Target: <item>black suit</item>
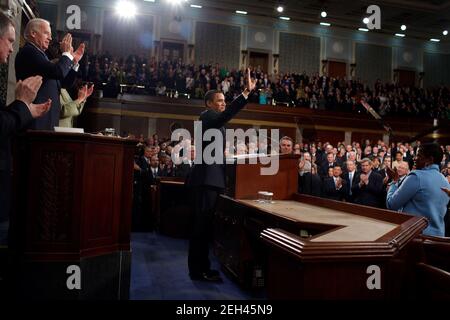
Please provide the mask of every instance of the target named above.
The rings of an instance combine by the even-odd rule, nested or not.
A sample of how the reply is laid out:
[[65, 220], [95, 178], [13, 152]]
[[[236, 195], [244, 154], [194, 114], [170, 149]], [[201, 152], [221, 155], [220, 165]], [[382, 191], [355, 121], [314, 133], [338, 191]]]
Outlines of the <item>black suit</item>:
[[357, 180], [358, 182], [359, 180], [359, 176], [360, 172], [355, 170], [353, 173], [352, 181], [350, 181], [350, 176], [349, 172], [344, 173], [343, 175], [343, 179], [345, 180], [348, 187], [347, 190], [346, 201], [349, 202], [354, 202], [354, 195], [352, 191], [352, 189]]
[[193, 167], [193, 163], [192, 165], [188, 163], [181, 163], [175, 167], [175, 175], [176, 177], [180, 177], [187, 178], [190, 174]]
[[27, 127], [32, 120], [32, 116], [26, 104], [21, 101], [16, 100], [8, 106], [0, 106], [0, 137], [2, 141], [6, 138], [8, 138], [17, 133], [21, 130]]
[[150, 159], [147, 160], [143, 155], [136, 160], [136, 164], [140, 167], [139, 171], [135, 170], [134, 185], [134, 189], [132, 226], [132, 231], [146, 231], [154, 227], [154, 223], [151, 218], [153, 216], [151, 213], [151, 204], [150, 189], [152, 182], [150, 170]]
[[328, 177], [330, 178], [325, 178], [323, 184], [323, 196], [326, 198], [339, 201], [346, 199], [348, 191], [348, 187], [347, 183], [345, 179], [342, 179], [342, 184], [341, 188], [337, 189], [333, 177]]
[[35, 120], [33, 126], [34, 129], [43, 130], [53, 130], [54, 126], [58, 126], [59, 122], [61, 108], [60, 101], [60, 91], [61, 87], [67, 87], [72, 84], [76, 76], [76, 72], [72, 70], [73, 63], [67, 56], [62, 56], [57, 63], [50, 62], [46, 54], [31, 43], [26, 43], [19, 51], [16, 57], [15, 63], [16, 77], [17, 80], [23, 80], [29, 77], [38, 75], [42, 76], [43, 80], [42, 84], [33, 103], [39, 104], [45, 102], [50, 98], [52, 101], [50, 111], [45, 115]]
[[377, 173], [372, 171], [369, 177], [369, 181], [367, 185], [359, 186], [360, 178], [359, 174], [354, 184], [352, 186], [352, 192], [354, 196], [354, 202], [358, 204], [369, 206], [377, 207], [381, 207], [382, 196], [383, 188], [383, 178]]
[[10, 138], [14, 135], [28, 126], [32, 121], [32, 116], [28, 108], [25, 103], [16, 100], [7, 107], [4, 106], [0, 106], [0, 205], [0, 222], [9, 219], [9, 213], [11, 194], [10, 183], [11, 185], [11, 171]]
[[335, 168], [333, 167], [339, 164], [336, 162], [332, 162], [331, 164], [327, 161], [324, 162], [322, 162], [319, 169], [319, 174], [322, 178], [326, 178], [330, 176], [328, 176], [328, 171], [330, 167], [331, 167]]
[[313, 195], [311, 196], [321, 197], [322, 195], [322, 179], [316, 174], [312, 175], [309, 171], [308, 173], [304, 173], [303, 175], [298, 174], [298, 192], [302, 194]]
[[[191, 276], [198, 276], [210, 269], [209, 252], [209, 243], [212, 238], [212, 223], [218, 197], [225, 187], [225, 165], [216, 163], [207, 165], [203, 159], [202, 163], [194, 165], [190, 175], [187, 180], [187, 186], [192, 187], [193, 193], [193, 205], [195, 213], [193, 228], [190, 240], [188, 261], [189, 271]], [[202, 123], [202, 136], [205, 131], [212, 128], [220, 130], [223, 140], [222, 157], [225, 146], [225, 130], [224, 125], [236, 115], [245, 105], [247, 101], [241, 94], [223, 112], [217, 112], [211, 109], [205, 111], [199, 116]], [[202, 154], [207, 146], [212, 142], [204, 142], [202, 144]]]

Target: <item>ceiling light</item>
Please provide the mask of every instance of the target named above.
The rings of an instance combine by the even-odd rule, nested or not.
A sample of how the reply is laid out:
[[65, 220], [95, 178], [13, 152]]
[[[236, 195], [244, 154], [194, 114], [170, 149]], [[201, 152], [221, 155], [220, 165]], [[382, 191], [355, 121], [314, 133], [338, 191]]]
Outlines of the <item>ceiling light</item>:
[[238, 15], [239, 14], [247, 15], [247, 12], [246, 11], [237, 10], [235, 11]]
[[406, 25], [401, 25], [401, 27], [400, 27], [402, 31], [405, 31], [407, 29]]
[[281, 13], [285, 10], [284, 9], [282, 6], [278, 6], [277, 9], [278, 12]]
[[321, 13], [321, 17], [326, 18], [327, 16], [327, 12], [326, 11], [322, 11]]
[[363, 23], [365, 24], [368, 24], [370, 21], [368, 17], [366, 17], [363, 19]]
[[442, 34], [445, 36], [449, 35], [448, 34], [448, 30], [444, 30]]
[[195, 8], [201, 9], [203, 7], [200, 5], [191, 4], [190, 7]]
[[366, 28], [359, 28], [358, 30], [360, 31], [367, 32], [370, 30]]
[[132, 2], [124, 0], [120, 0], [116, 5], [116, 10], [117, 14], [125, 18], [135, 17], [137, 9], [136, 8], [135, 4]]
[[331, 24], [329, 23], [324, 22], [320, 22], [320, 25], [325, 26], [331, 26]]
[[400, 37], [405, 37], [405, 34], [396, 33], [395, 36]]
[[288, 17], [282, 16], [278, 17], [283, 20], [285, 20], [289, 21], [291, 19]]
[[437, 39], [433, 38], [431, 39], [430, 40], [430, 41], [435, 42], [440, 42], [440, 39]]

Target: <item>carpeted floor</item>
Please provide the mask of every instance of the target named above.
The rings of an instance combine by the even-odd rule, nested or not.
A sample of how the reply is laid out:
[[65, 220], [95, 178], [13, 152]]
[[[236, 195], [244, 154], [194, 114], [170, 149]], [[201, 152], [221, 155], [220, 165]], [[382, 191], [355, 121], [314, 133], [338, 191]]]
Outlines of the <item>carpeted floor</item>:
[[[187, 264], [188, 240], [171, 238], [154, 233], [132, 233], [132, 263], [130, 297], [131, 300], [146, 300], [150, 299], [161, 300], [223, 300], [264, 299], [264, 292], [253, 293], [242, 291], [234, 282], [221, 272], [223, 283], [212, 283], [200, 281], [194, 281], [189, 278]], [[220, 266], [214, 256], [211, 257], [214, 269], [220, 270]]]

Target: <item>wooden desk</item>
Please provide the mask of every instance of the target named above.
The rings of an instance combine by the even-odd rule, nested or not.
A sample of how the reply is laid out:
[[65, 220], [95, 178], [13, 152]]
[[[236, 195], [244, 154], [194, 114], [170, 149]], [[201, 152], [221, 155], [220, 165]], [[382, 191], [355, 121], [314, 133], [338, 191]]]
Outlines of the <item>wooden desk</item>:
[[[130, 240], [134, 152], [137, 141], [118, 138], [86, 134], [60, 133], [41, 131], [31, 131], [17, 141], [14, 160], [15, 209], [11, 219], [11, 251], [14, 257], [15, 283], [18, 297], [72, 299], [128, 299], [131, 264]], [[69, 290], [66, 285], [68, 275], [66, 269], [72, 265], [79, 266], [81, 275], [81, 290]]]
[[[259, 176], [261, 164], [230, 164], [227, 170], [227, 194], [220, 198], [215, 224], [215, 251], [224, 269], [234, 276], [241, 285], [248, 288], [265, 288], [270, 299], [379, 299], [418, 298], [426, 295], [444, 297], [450, 296], [450, 290], [442, 287], [442, 283], [450, 283], [450, 239], [416, 240], [424, 238], [419, 234], [428, 226], [425, 218], [374, 208], [303, 195], [296, 194], [297, 160], [291, 156], [280, 156], [278, 173], [273, 176]], [[259, 189], [274, 192], [273, 203], [261, 203], [254, 200]]]
[[277, 216], [283, 217], [295, 221], [328, 225], [331, 230], [308, 239], [312, 242], [346, 242], [369, 241], [375, 241], [399, 226], [398, 224], [383, 221], [368, 217], [361, 216], [334, 209], [330, 209], [310, 204], [303, 203], [291, 200], [277, 200], [270, 204], [266, 203], [259, 203], [254, 200], [236, 200], [246, 205], [268, 213]]
[[[233, 199], [225, 196], [221, 199], [217, 220], [216, 252], [224, 267], [245, 287], [265, 287], [269, 298], [280, 299], [317, 299], [366, 298], [375, 299], [396, 297], [402, 289], [404, 277], [393, 267], [393, 262], [409, 242], [419, 235], [427, 224], [426, 219], [380, 209], [367, 207], [307, 196], [294, 194], [290, 200], [275, 200], [273, 204], [259, 203], [254, 200]], [[366, 285], [368, 276], [367, 268], [372, 265], [378, 266], [382, 275], [381, 290], [369, 290]]]

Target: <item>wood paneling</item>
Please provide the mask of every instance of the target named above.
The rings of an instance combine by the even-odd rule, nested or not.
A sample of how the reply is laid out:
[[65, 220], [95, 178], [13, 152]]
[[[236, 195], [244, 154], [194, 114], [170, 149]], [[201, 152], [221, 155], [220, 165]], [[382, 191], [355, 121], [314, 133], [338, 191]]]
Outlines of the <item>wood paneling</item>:
[[331, 77], [337, 78], [335, 77], [345, 78], [347, 74], [347, 65], [345, 62], [329, 61], [328, 64], [328, 75]]
[[[250, 163], [241, 164], [237, 163], [227, 166], [227, 186], [228, 190], [227, 194], [237, 199], [256, 199], [259, 191], [266, 191], [273, 192], [273, 199], [288, 199], [298, 188], [297, 172], [298, 156], [289, 155], [283, 155], [272, 157], [266, 157], [263, 159], [252, 159], [258, 164], [248, 164]], [[276, 175], [262, 175], [262, 168], [270, 168], [274, 168]], [[272, 162], [268, 162], [269, 158]], [[267, 163], [263, 165], [262, 162]]]
[[269, 71], [269, 57], [268, 53], [265, 53], [250, 51], [249, 56], [249, 64], [252, 68], [256, 68], [259, 66], [263, 72], [268, 73]]
[[345, 132], [340, 132], [324, 130], [318, 130], [316, 136], [316, 140], [318, 141], [325, 142], [329, 142], [334, 145], [337, 145], [337, 142], [341, 142], [344, 141], [345, 136]]
[[29, 259], [45, 260], [78, 259], [82, 257], [109, 253], [119, 250], [129, 250], [134, 149], [137, 141], [91, 135], [36, 132], [29, 133], [20, 139], [15, 157], [15, 184], [16, 194], [21, 196], [14, 201], [16, 214], [12, 218], [14, 244], [18, 249], [18, 253], [25, 254]]
[[415, 81], [416, 73], [415, 71], [405, 70], [397, 70], [398, 74], [398, 84], [401, 86], [415, 86]]

